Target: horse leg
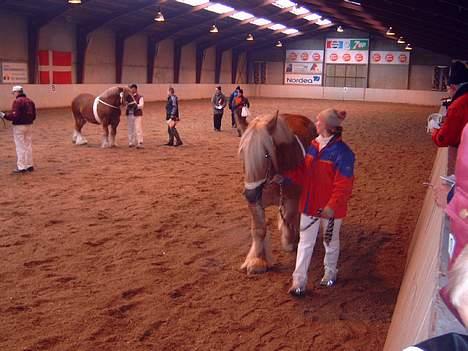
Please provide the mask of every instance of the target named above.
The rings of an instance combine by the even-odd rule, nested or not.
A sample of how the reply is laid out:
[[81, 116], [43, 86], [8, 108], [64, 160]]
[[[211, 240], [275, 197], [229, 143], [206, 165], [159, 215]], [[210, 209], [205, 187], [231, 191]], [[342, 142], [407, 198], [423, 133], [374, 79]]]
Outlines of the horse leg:
[[81, 131], [83, 127], [86, 123], [85, 119], [82, 116], [78, 115], [80, 116], [75, 115], [75, 128], [73, 133], [72, 142], [76, 144], [77, 145], [82, 145], [87, 144], [88, 141], [82, 136]]
[[252, 217], [251, 233], [252, 239], [252, 244], [248, 254], [244, 262], [241, 267], [241, 269], [246, 269], [247, 274], [255, 274], [264, 273], [267, 269], [271, 267], [273, 263], [272, 260], [271, 250], [269, 237], [267, 233], [265, 218], [265, 212], [263, 208], [259, 203], [254, 205], [249, 205]]
[[110, 147], [109, 146], [109, 126], [107, 123], [103, 123], [102, 127], [103, 131], [101, 147], [104, 148]]
[[111, 123], [110, 129], [111, 127], [110, 138], [110, 147], [116, 147], [117, 145], [115, 139], [116, 139], [116, 135], [118, 123]]
[[290, 198], [283, 198], [283, 203], [279, 206], [278, 224], [278, 228], [281, 233], [281, 242], [282, 246], [285, 251], [293, 251], [298, 241], [298, 233], [299, 223], [300, 217], [298, 211], [298, 199], [296, 198], [292, 199]]

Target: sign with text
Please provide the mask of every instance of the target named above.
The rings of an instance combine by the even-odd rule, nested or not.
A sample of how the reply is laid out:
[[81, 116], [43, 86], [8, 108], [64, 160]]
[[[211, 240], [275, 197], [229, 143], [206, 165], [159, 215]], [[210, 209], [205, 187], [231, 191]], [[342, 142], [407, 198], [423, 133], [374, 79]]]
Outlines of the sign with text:
[[370, 56], [370, 64], [394, 64], [409, 65], [410, 52], [386, 51], [371, 51]]
[[323, 62], [323, 50], [286, 50], [286, 62], [290, 63], [317, 62]]
[[323, 67], [323, 63], [286, 63], [285, 68], [285, 73], [304, 74], [322, 74]]
[[368, 54], [369, 44], [369, 39], [351, 39], [331, 38], [326, 40], [325, 61], [326, 63], [341, 64], [368, 64], [369, 60]]
[[321, 74], [313, 75], [307, 74], [309, 75], [303, 74], [287, 74], [289, 73], [285, 74], [285, 84], [302, 85], [319, 85], [319, 87], [322, 83], [322, 76]]
[[27, 63], [9, 62], [2, 62], [2, 83], [28, 83], [28, 70]]

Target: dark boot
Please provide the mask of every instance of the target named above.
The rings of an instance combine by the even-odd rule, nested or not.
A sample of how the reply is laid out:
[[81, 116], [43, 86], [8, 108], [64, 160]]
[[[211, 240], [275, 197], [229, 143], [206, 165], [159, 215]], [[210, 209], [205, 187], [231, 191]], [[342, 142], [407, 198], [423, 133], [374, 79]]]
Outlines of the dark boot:
[[168, 127], [168, 131], [169, 139], [168, 143], [165, 145], [169, 146], [173, 146], [174, 140], [174, 135], [172, 129], [173, 128]]
[[174, 128], [176, 127], [172, 128], [172, 132], [176, 140], [176, 144], [173, 146], [178, 146], [183, 145], [183, 143], [176, 128]]

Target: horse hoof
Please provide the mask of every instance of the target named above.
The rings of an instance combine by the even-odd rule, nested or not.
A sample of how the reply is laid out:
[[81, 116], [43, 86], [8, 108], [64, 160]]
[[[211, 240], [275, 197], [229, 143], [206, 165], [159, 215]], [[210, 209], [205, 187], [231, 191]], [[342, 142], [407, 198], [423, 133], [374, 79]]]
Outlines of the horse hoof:
[[246, 269], [247, 274], [250, 275], [257, 274], [261, 274], [265, 273], [268, 269], [269, 265], [266, 260], [265, 260], [261, 258], [252, 258], [245, 261], [241, 268], [242, 269]]

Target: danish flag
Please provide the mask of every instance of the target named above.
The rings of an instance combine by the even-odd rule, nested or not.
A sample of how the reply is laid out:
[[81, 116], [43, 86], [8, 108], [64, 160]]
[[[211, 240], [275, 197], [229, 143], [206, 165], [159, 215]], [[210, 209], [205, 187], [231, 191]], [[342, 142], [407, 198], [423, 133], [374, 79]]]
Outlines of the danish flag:
[[66, 52], [47, 50], [38, 50], [39, 66], [39, 84], [72, 84], [72, 52]]

